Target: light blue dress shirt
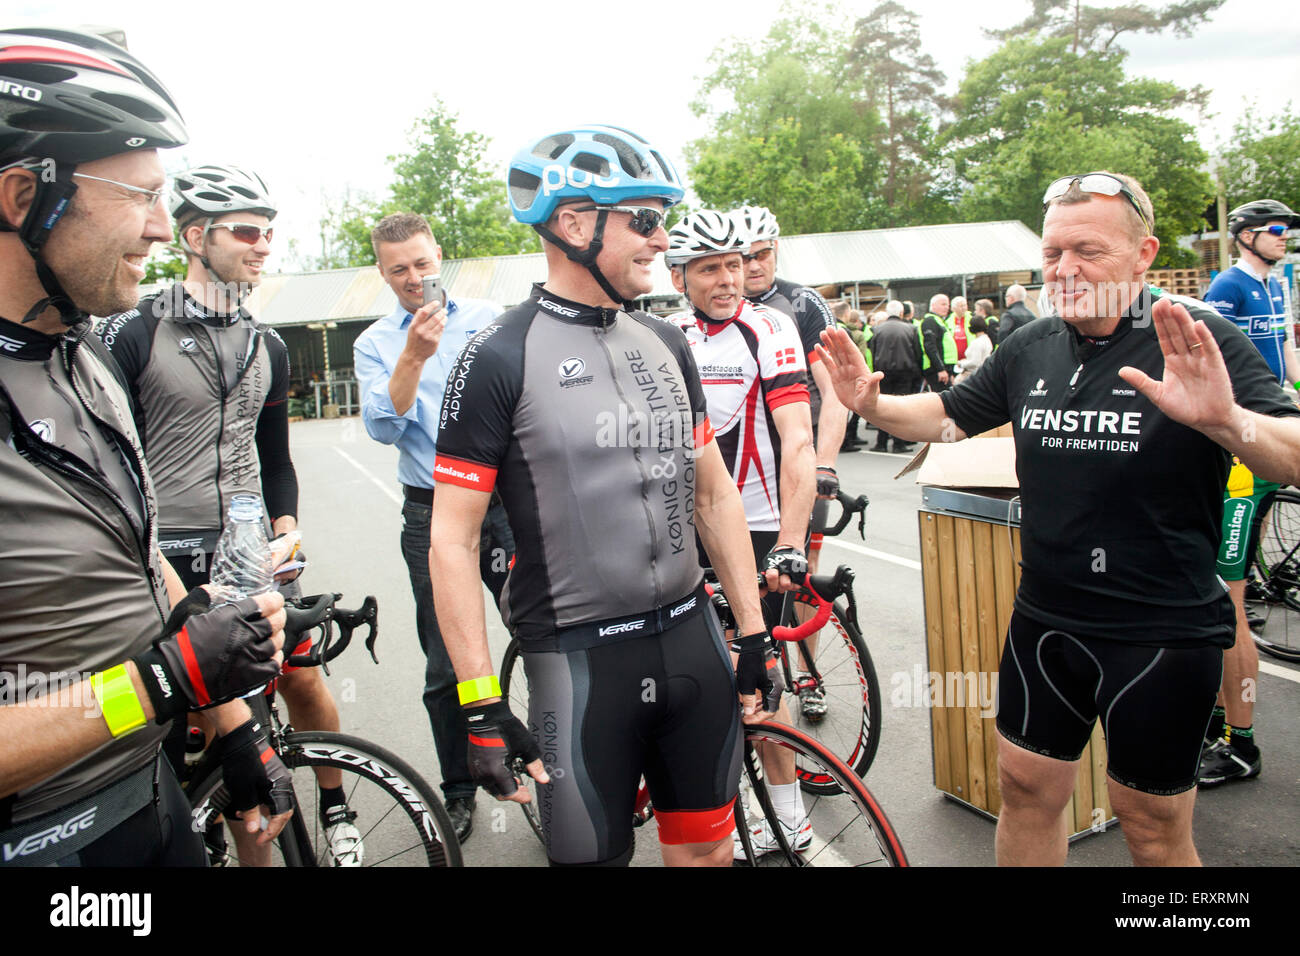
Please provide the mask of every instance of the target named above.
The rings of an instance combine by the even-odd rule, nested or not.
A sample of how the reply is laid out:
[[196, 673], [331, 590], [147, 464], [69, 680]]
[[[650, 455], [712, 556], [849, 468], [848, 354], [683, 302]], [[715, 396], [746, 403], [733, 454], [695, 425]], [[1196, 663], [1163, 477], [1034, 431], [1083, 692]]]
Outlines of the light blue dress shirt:
[[421, 488], [432, 488], [438, 423], [447, 378], [461, 349], [477, 332], [493, 323], [504, 311], [494, 303], [484, 300], [449, 300], [445, 327], [437, 351], [425, 362], [419, 382], [416, 399], [403, 415], [396, 414], [389, 392], [389, 383], [397, 362], [405, 346], [412, 315], [399, 305], [395, 312], [375, 322], [360, 335], [354, 345], [354, 366], [360, 389], [362, 416], [367, 433], [378, 442], [397, 445], [399, 452], [398, 479], [403, 484]]

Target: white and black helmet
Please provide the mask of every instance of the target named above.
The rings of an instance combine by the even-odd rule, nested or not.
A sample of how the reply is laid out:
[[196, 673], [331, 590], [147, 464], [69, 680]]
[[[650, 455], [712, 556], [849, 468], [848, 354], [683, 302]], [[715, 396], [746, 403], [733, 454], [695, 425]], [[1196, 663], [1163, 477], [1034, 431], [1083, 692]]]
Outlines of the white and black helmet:
[[669, 247], [665, 254], [665, 260], [669, 266], [678, 266], [698, 258], [732, 252], [748, 252], [750, 241], [730, 215], [713, 210], [701, 210], [687, 215], [668, 232]]
[[776, 218], [767, 207], [742, 206], [731, 213], [750, 243], [760, 241], [775, 241], [780, 236], [780, 229]]
[[277, 212], [276, 205], [263, 179], [257, 174], [234, 165], [206, 165], [193, 168], [175, 177], [170, 198], [170, 213], [178, 224], [185, 220], [200, 217], [216, 217], [233, 212], [256, 211], [273, 220]]

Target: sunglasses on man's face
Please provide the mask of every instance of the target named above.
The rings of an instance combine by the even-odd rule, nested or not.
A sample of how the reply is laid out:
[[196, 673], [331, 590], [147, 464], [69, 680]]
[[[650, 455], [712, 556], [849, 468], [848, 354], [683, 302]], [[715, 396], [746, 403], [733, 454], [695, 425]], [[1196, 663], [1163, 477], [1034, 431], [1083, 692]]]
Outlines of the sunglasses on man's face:
[[770, 246], [755, 253], [742, 253], [743, 260], [747, 263], [755, 261], [763, 263], [770, 259], [774, 252], [774, 247]]
[[1290, 230], [1287, 226], [1279, 224], [1273, 224], [1269, 225], [1250, 228], [1246, 231], [1254, 233], [1266, 233], [1273, 236], [1278, 237], [1286, 236]]
[[647, 237], [651, 236], [664, 222], [666, 217], [665, 211], [653, 207], [614, 205], [592, 205], [583, 207], [577, 207], [574, 211], [610, 211], [626, 213], [630, 215], [629, 227], [638, 234]]
[[229, 230], [234, 238], [249, 245], [254, 245], [264, 236], [267, 242], [271, 241], [273, 234], [273, 227], [262, 227], [254, 224], [244, 223], [212, 223], [207, 229], [221, 228]]
[[1088, 173], [1090, 174], [1063, 177], [1050, 184], [1042, 198], [1044, 213], [1052, 201], [1061, 197], [1076, 183], [1083, 192], [1108, 196], [1123, 195], [1137, 213], [1148, 234], [1152, 234], [1153, 230], [1135, 195], [1123, 181], [1107, 173]]

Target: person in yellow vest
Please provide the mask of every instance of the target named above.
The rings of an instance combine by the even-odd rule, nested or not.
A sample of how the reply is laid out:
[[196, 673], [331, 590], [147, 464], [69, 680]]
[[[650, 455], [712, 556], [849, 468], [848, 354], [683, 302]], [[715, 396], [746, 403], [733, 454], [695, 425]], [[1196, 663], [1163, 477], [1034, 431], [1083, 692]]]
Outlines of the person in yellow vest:
[[939, 392], [947, 389], [952, 383], [953, 368], [957, 360], [956, 344], [951, 331], [947, 324], [947, 317], [950, 312], [950, 301], [948, 295], [936, 294], [931, 298], [928, 311], [919, 325], [924, 356], [922, 372], [930, 391]]

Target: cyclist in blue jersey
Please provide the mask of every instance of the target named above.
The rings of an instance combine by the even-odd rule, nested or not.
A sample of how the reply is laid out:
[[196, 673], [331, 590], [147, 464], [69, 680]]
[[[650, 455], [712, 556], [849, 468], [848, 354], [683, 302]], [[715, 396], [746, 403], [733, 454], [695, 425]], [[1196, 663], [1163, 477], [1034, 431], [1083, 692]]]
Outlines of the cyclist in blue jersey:
[[[1198, 785], [1202, 787], [1258, 776], [1262, 763], [1254, 735], [1254, 690], [1257, 686], [1259, 660], [1244, 605], [1246, 582], [1262, 522], [1279, 485], [1257, 478], [1239, 462], [1233, 469], [1225, 492], [1223, 532], [1218, 569], [1228, 586], [1236, 612], [1236, 643], [1224, 651], [1223, 680], [1218, 702], [1206, 733], [1206, 745], [1198, 772]], [[1273, 200], [1257, 200], [1235, 208], [1228, 216], [1228, 228], [1241, 254], [1234, 266], [1220, 273], [1208, 289], [1204, 300], [1241, 328], [1264, 357], [1279, 382], [1293, 386], [1300, 375], [1290, 317], [1281, 285], [1269, 272], [1285, 252], [1287, 231], [1300, 222], [1300, 217], [1284, 204]]]
[[1297, 357], [1291, 323], [1281, 285], [1269, 272], [1285, 254], [1287, 233], [1300, 223], [1300, 216], [1283, 203], [1272, 200], [1257, 200], [1235, 208], [1228, 215], [1228, 228], [1241, 254], [1235, 265], [1217, 275], [1205, 294], [1205, 301], [1244, 331], [1262, 354], [1280, 383], [1294, 386], [1300, 379], [1300, 362]]

